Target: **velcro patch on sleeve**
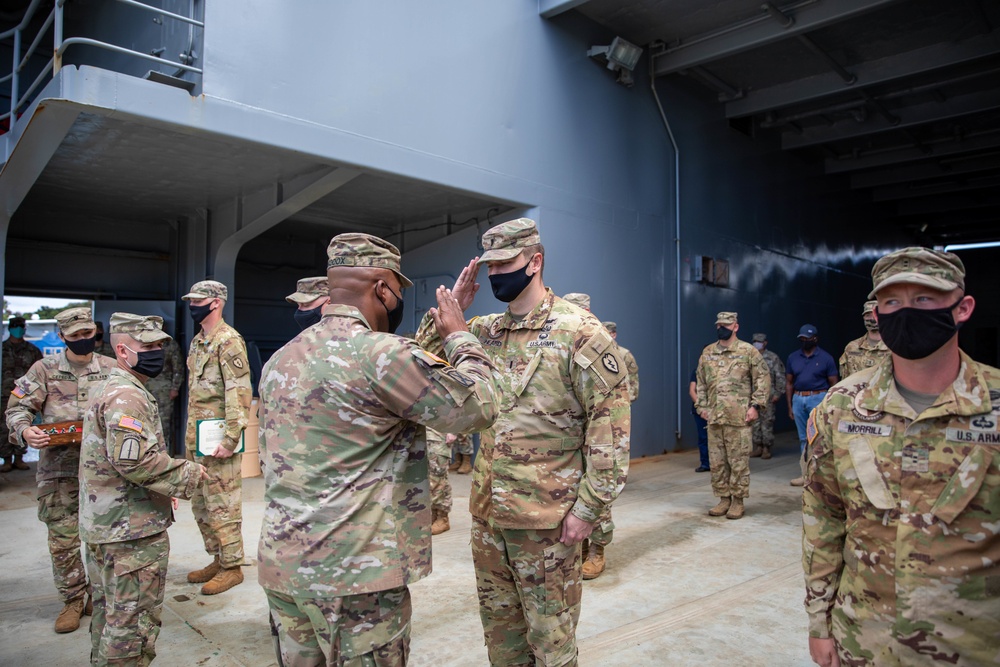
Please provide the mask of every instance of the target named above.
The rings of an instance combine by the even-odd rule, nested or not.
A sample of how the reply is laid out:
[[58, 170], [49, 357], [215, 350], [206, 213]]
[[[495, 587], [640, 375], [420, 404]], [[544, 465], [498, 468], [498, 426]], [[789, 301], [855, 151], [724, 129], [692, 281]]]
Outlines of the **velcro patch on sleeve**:
[[223, 352], [222, 359], [225, 364], [231, 369], [232, 374], [236, 377], [241, 377], [250, 372], [249, 364], [245, 353], [238, 344], [232, 344]]
[[27, 393], [19, 386], [15, 386], [11, 394], [19, 399], [24, 397]]
[[138, 436], [128, 435], [121, 439], [121, 443], [117, 450], [117, 461], [123, 461], [135, 462], [139, 461], [141, 449]]
[[143, 422], [132, 417], [126, 416], [122, 416], [118, 425], [119, 427], [131, 430], [141, 434], [143, 430], [144, 426]]
[[588, 368], [596, 377], [598, 386], [603, 393], [607, 394], [627, 377], [627, 369], [621, 354], [610, 335], [602, 327], [594, 334], [574, 357], [574, 362], [584, 368]]
[[806, 431], [807, 441], [809, 445], [812, 445], [818, 434], [818, 430], [815, 423], [815, 410], [812, 410], [809, 415], [806, 427]]
[[440, 357], [421, 348], [415, 348], [411, 350], [412, 355], [429, 367], [450, 366], [448, 362]]

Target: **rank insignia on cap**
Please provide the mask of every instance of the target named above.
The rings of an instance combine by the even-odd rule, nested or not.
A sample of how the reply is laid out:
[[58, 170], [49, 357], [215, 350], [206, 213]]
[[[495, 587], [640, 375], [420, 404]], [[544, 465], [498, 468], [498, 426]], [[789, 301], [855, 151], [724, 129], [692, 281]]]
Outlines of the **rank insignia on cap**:
[[606, 353], [602, 358], [602, 363], [607, 370], [613, 373], [617, 374], [619, 371], [619, 365], [617, 360], [614, 355], [610, 353]]
[[119, 451], [118, 460], [123, 461], [139, 461], [139, 451], [140, 453], [139, 439], [134, 436], [127, 436], [123, 441]]
[[23, 398], [26, 394], [24, 390], [19, 386], [15, 386], [12, 392], [12, 395], [18, 398]]
[[124, 428], [132, 430], [142, 434], [144, 423], [132, 417], [124, 416], [120, 420], [118, 426]]

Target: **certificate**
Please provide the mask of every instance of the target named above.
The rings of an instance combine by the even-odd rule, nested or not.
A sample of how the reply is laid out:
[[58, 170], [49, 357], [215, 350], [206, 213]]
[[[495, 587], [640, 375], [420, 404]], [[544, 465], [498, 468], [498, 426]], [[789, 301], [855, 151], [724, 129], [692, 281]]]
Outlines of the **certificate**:
[[[211, 456], [221, 444], [225, 438], [226, 422], [223, 418], [196, 420], [196, 456]], [[242, 453], [245, 449], [245, 433], [241, 433], [239, 443], [233, 453]]]

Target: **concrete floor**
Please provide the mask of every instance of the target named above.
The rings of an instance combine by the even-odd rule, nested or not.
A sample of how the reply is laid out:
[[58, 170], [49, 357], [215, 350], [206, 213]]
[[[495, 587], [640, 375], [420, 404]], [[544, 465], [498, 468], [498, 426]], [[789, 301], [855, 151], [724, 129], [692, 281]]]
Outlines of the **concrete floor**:
[[[800, 561], [800, 491], [787, 484], [798, 472], [794, 434], [779, 434], [775, 459], [752, 459], [751, 497], [747, 503], [747, 517], [737, 522], [706, 515], [713, 502], [708, 474], [694, 474], [698, 454], [687, 451], [633, 462], [627, 489], [615, 507], [616, 538], [608, 550], [609, 568], [599, 579], [586, 582], [579, 629], [580, 663], [585, 666], [808, 666], [806, 618], [802, 608], [803, 588]], [[158, 667], [268, 667], [276, 664], [270, 642], [265, 598], [256, 581], [256, 567], [246, 567], [244, 584], [216, 597], [199, 596], [198, 586], [186, 583], [185, 572], [208, 564], [188, 504], [183, 501], [170, 535], [172, 545], [162, 630], [158, 643]], [[43, 526], [36, 518], [33, 472], [0, 474], [0, 525], [4, 526], [0, 555], [0, 666], [74, 666], [87, 664], [90, 642], [86, 626], [71, 634], [56, 636], [51, 627], [61, 607], [53, 585]], [[467, 511], [470, 477], [451, 474], [455, 502], [450, 531], [434, 538], [434, 573], [411, 588], [414, 606], [410, 665], [419, 666], [486, 666], [469, 546], [470, 517]], [[248, 560], [255, 556], [262, 514], [262, 479], [245, 479], [244, 530]]]

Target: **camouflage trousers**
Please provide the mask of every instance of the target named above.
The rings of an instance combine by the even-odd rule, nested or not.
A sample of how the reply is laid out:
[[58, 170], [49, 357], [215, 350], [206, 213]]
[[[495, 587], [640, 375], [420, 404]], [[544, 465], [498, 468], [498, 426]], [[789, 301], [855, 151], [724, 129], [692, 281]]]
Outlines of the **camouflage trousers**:
[[457, 456], [459, 454], [472, 456], [474, 452], [474, 446], [472, 436], [467, 434], [458, 434], [453, 445], [453, 454]]
[[83, 562], [79, 532], [79, 481], [75, 476], [44, 481], [39, 488], [38, 509], [37, 518], [46, 524], [48, 533], [48, 546], [51, 559], [55, 585], [61, 598], [65, 602], [79, 598], [88, 591], [87, 573]]
[[93, 585], [94, 609], [90, 629], [92, 646], [91, 655], [91, 667], [118, 666], [145, 666], [150, 664], [156, 655], [155, 643], [160, 631], [168, 562], [169, 544], [167, 531], [131, 541], [101, 544], [88, 544], [88, 567]]
[[483, 627], [490, 663], [494, 667], [524, 665], [555, 667], [577, 664], [576, 628], [581, 608], [582, 586], [581, 544], [566, 546], [560, 542], [561, 528], [545, 530], [522, 530], [494, 528], [480, 518], [472, 517], [472, 551]]
[[774, 403], [768, 402], [764, 411], [759, 414], [758, 418], [752, 425], [752, 444], [755, 446], [760, 445], [769, 447], [773, 446], [774, 436], [773, 430], [776, 412]]
[[212, 477], [200, 485], [191, 498], [193, 514], [202, 535], [206, 551], [213, 556], [219, 556], [222, 567], [229, 568], [240, 566], [245, 561], [241, 529], [242, 521], [242, 481], [241, 466], [242, 454], [235, 454], [227, 459], [208, 456], [196, 457], [191, 449], [187, 453], [188, 460], [195, 461], [205, 466]]
[[279, 667], [401, 667], [406, 664], [409, 652], [412, 606], [408, 588], [404, 586], [384, 591], [333, 598], [298, 598], [265, 589], [269, 607], [272, 638]]
[[708, 443], [711, 473], [711, 481], [714, 495], [718, 497], [728, 497], [745, 498], [749, 496], [749, 481], [750, 477], [749, 456], [751, 449], [751, 426], [708, 425]]
[[602, 546], [607, 546], [612, 542], [613, 538], [614, 525], [611, 514], [611, 510], [609, 509], [601, 514], [598, 524], [596, 525], [588, 539], [593, 543]]
[[449, 458], [431, 453], [429, 457], [429, 478], [432, 508], [445, 513], [450, 513], [453, 504], [452, 497], [452, 490], [448, 474]]

